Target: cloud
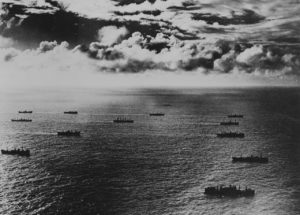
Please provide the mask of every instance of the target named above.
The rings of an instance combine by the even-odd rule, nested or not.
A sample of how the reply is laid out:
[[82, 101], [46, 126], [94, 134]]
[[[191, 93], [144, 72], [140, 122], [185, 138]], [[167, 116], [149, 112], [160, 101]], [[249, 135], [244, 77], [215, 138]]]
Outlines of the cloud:
[[134, 1], [90, 0], [83, 4], [81, 0], [43, 0], [34, 2], [25, 0], [3, 0], [11, 3], [2, 3], [0, 11], [0, 57], [1, 67], [15, 74], [25, 71], [38, 76], [54, 74], [68, 81], [68, 74], [74, 69], [76, 76], [88, 75], [79, 70], [89, 70], [88, 74], [119, 74], [134, 75], [154, 73], [158, 74], [167, 73], [177, 73], [186, 74], [195, 73], [203, 75], [249, 75], [272, 78], [295, 77], [299, 80], [300, 62], [299, 33], [300, 19], [298, 11], [300, 6], [292, 0], [282, 1], [260, 0], [254, 1], [228, 0], [225, 6], [222, 0], [205, 0], [201, 1], [185, 0], [174, 1], [168, 0], [138, 0]]
[[[1, 18], [0, 27], [0, 35], [11, 38], [19, 43], [17, 45], [29, 48], [35, 48], [43, 41], [55, 41], [59, 42], [66, 41], [73, 47], [82, 44], [88, 45], [101, 37], [105, 34], [111, 33], [110, 37], [103, 38], [106, 40], [112, 39], [116, 41], [115, 32], [117, 37], [126, 38], [126, 34], [131, 34], [138, 31], [145, 35], [155, 36], [159, 32], [163, 31], [184, 37], [191, 37], [189, 33], [173, 27], [164, 22], [154, 22], [147, 20], [142, 21], [138, 20], [125, 20], [116, 18], [111, 16], [106, 19], [89, 18], [73, 12], [66, 10], [59, 9], [51, 3], [53, 7], [50, 11], [49, 5], [28, 7], [27, 5], [11, 4], [5, 7], [5, 15]], [[38, 10], [28, 12], [29, 8]], [[108, 33], [102, 32], [102, 28], [106, 29]], [[69, 7], [76, 5], [76, 3], [72, 3]]]
[[74, 50], [68, 48], [68, 42], [63, 42], [59, 44], [55, 42], [43, 42], [38, 49], [29, 49], [22, 51], [12, 48], [4, 48], [0, 49], [0, 81], [1, 87], [32, 87], [36, 86], [43, 87], [49, 86], [53, 87], [58, 86], [58, 87], [71, 86], [79, 86], [83, 85], [88, 86], [88, 82], [93, 81], [94, 73], [97, 69], [97, 68], [89, 58], [84, 54], [78, 51]]
[[260, 44], [260, 46], [254, 46], [248, 49], [247, 49], [243, 52], [238, 55], [236, 59], [239, 63], [243, 63], [250, 66], [252, 64], [258, 61], [263, 55], [264, 53], [263, 48]]
[[4, 48], [11, 47], [14, 43], [14, 41], [12, 39], [8, 38], [7, 38], [0, 36], [0, 48]]
[[120, 28], [113, 26], [108, 26], [101, 28], [98, 32], [98, 39], [101, 43], [101, 44], [109, 46], [114, 45], [112, 44], [117, 43], [119, 42], [129, 33], [126, 27], [120, 27]]
[[[243, 80], [239, 83], [247, 84], [246, 80], [253, 84], [255, 80], [263, 80], [267, 78], [278, 84], [281, 78], [299, 80], [291, 77], [299, 77], [300, 64], [298, 54], [282, 54], [273, 47], [252, 46], [248, 48], [242, 44], [238, 46], [230, 41], [219, 41], [213, 44], [184, 42], [174, 38], [168, 38], [169, 48], [165, 48], [159, 53], [149, 50], [144, 46], [150, 41], [161, 41], [161, 34], [155, 38], [146, 38], [139, 33], [135, 33], [126, 40], [112, 47], [102, 46], [98, 43], [94, 43], [84, 49], [82, 47], [70, 48], [67, 42], [62, 43], [43, 41], [37, 49], [29, 49], [22, 51], [11, 48], [0, 48], [0, 63], [1, 67], [0, 78], [2, 86], [12, 85], [12, 87], [23, 86], [45, 86], [70, 87], [81, 86], [90, 87], [117, 86], [116, 81], [121, 86], [136, 86], [140, 84], [155, 86], [163, 84], [162, 80], [166, 81], [174, 80], [179, 87], [190, 84], [194, 86], [205, 86], [209, 83], [215, 86], [217, 84], [229, 86], [232, 80]], [[97, 57], [92, 57], [86, 53], [95, 52]], [[278, 64], [268, 64], [268, 61], [278, 61]]]
[[[12, 48], [0, 48], [0, 63], [1, 61], [3, 65], [5, 62], [9, 62], [10, 61], [20, 53], [21, 52], [17, 50]], [[2, 66], [2, 70], [3, 69], [6, 67]]]
[[163, 12], [159, 10], [145, 10], [143, 11], [127, 12], [114, 11], [114, 15], [115, 14], [119, 16], [132, 16], [142, 14], [140, 13], [147, 15], [157, 16], [161, 14]]
[[223, 55], [221, 58], [214, 61], [214, 69], [217, 71], [224, 73], [228, 73], [234, 70], [236, 55], [235, 51], [231, 50], [231, 51]]
[[192, 18], [195, 20], [200, 20], [204, 21], [209, 24], [212, 24], [217, 23], [221, 25], [233, 25], [252, 24], [259, 23], [265, 19], [266, 18], [262, 16], [251, 10], [245, 9], [244, 8], [240, 14], [235, 11], [231, 11], [231, 17], [220, 16], [218, 15], [206, 13], [194, 13]]
[[147, 1], [151, 3], [153, 3], [157, 0], [113, 0], [117, 2], [118, 2], [118, 6], [122, 6], [132, 4], [140, 4]]
[[[109, 25], [122, 26], [131, 21], [133, 25], [146, 25], [154, 27], [151, 30], [141, 29], [126, 26], [130, 33], [137, 31], [153, 36], [157, 33], [160, 26], [156, 29], [155, 24], [170, 23], [161, 29], [164, 33], [171, 31], [178, 27], [193, 35], [194, 38], [204, 35], [218, 37], [220, 40], [225, 32], [230, 36], [251, 38], [285, 42], [299, 42], [297, 35], [299, 32], [299, 13], [300, 5], [293, 0], [287, 0], [283, 2], [278, 0], [262, 0], [254, 1], [228, 0], [225, 5], [222, 0], [208, 0], [200, 1], [180, 0], [176, 1], [166, 0], [153, 0], [149, 1], [145, 0], [127, 1], [118, 0], [114, 1], [110, 0], [89, 0], [84, 4], [79, 0], [63, 0], [57, 1], [53, 0], [41, 1], [37, 1], [37, 4], [30, 4], [31, 1], [4, 0], [4, 2], [15, 2], [15, 4], [10, 3], [10, 7], [4, 9], [11, 19], [19, 22], [20, 16], [26, 23], [25, 25], [21, 23], [22, 28], [18, 29], [19, 33], [25, 31], [18, 40], [22, 37], [29, 40], [26, 36], [31, 30], [26, 31], [26, 28], [39, 29], [38, 35], [30, 35], [37, 39], [40, 35], [50, 34], [51, 36], [41, 38], [36, 45], [40, 42], [46, 40], [68, 41], [71, 44], [77, 45], [85, 41], [91, 42], [97, 35], [98, 28]], [[16, 31], [11, 30], [10, 32], [4, 32], [8, 36], [12, 36]], [[47, 32], [43, 27], [42, 23], [50, 27]], [[178, 36], [182, 39], [187, 37], [187, 35]], [[62, 21], [53, 23], [51, 19]], [[71, 35], [65, 35], [64, 29], [68, 32]], [[54, 34], [51, 29], [61, 33]], [[78, 22], [82, 25], [77, 26]], [[10, 23], [6, 20], [6, 24]], [[219, 25], [217, 29], [215, 25]]]
[[[41, 42], [39, 47], [38, 50], [38, 51], [43, 53], [49, 51], [50, 51], [57, 47], [58, 45], [59, 44], [55, 41], [52, 42], [44, 41], [42, 42]], [[66, 46], [67, 49], [68, 44], [64, 45]]]
[[[285, 50], [280, 47], [247, 44], [224, 40], [212, 41], [205, 40], [201, 41], [181, 41], [173, 36], [167, 36], [161, 33], [157, 34], [156, 37], [144, 36], [141, 33], [137, 32], [132, 34], [129, 38], [124, 40], [120, 43], [109, 47], [101, 45], [100, 43], [92, 43], [88, 49], [84, 51], [92, 58], [96, 60], [99, 71], [104, 71], [116, 73], [142, 73], [148, 71], [158, 70], [167, 72], [184, 71], [188, 72], [197, 71], [208, 74], [220, 73], [218, 74], [228, 74], [236, 72], [236, 70], [246, 73], [259, 74], [268, 76], [293, 75], [300, 76], [298, 71], [299, 67], [296, 61], [298, 55], [292, 54], [288, 55]], [[159, 51], [148, 47], [152, 44], [163, 44]], [[277, 72], [285, 67], [292, 68], [287, 72]]]

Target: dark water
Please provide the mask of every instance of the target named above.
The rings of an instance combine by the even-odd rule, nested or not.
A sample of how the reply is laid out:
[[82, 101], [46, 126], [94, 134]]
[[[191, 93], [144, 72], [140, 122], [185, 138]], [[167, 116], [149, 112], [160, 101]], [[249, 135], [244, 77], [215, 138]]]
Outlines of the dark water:
[[[25, 147], [31, 150], [32, 156], [28, 158], [0, 155], [0, 214], [231, 214], [300, 214], [300, 88], [275, 89], [244, 89], [154, 90], [129, 90], [125, 92], [95, 90], [67, 91], [19, 91], [0, 93], [0, 126], [1, 148]], [[202, 193], [205, 187], [219, 184], [249, 186], [257, 191], [254, 198], [208, 198]], [[258, 155], [261, 153], [270, 158], [269, 164], [233, 164], [230, 157], [234, 155]], [[221, 121], [230, 113], [241, 113], [245, 115], [238, 127], [223, 127], [216, 124]], [[217, 139], [215, 133], [226, 130], [241, 131], [246, 133], [246, 139]], [[35, 113], [27, 116], [33, 119], [33, 123], [12, 123], [9, 119], [26, 115], [18, 115], [17, 110], [32, 109]], [[81, 138], [67, 138], [55, 136], [58, 130], [79, 129], [83, 134]], [[111, 120], [126, 113], [135, 120], [135, 124], [113, 124]], [[166, 117], [149, 117], [148, 112], [166, 112]], [[62, 115], [65, 110], [79, 110], [79, 115]], [[168, 108], [165, 104], [172, 104]]]

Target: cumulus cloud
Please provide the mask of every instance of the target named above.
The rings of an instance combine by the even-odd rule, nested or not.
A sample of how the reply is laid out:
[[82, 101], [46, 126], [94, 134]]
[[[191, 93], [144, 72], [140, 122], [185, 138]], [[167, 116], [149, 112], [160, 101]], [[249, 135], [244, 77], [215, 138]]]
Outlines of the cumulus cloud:
[[[132, 34], [129, 38], [125, 39], [120, 43], [109, 47], [101, 45], [100, 43], [92, 43], [88, 49], [83, 52], [89, 53], [89, 56], [96, 60], [99, 71], [106, 71], [116, 73], [139, 73], [147, 71], [159, 70], [164, 71], [184, 71], [188, 72], [193, 71], [209, 74], [227, 74], [234, 73], [238, 70], [245, 73], [259, 74], [267, 76], [277, 76], [291, 74], [299, 76], [298, 67], [295, 54], [286, 54], [286, 51], [279, 47], [246, 44], [233, 41], [220, 40], [216, 41], [205, 40], [199, 41], [181, 41], [173, 36], [167, 36], [161, 33], [156, 35], [156, 37], [144, 36], [141, 33], [137, 32]], [[149, 45], [157, 43], [164, 43], [165, 48], [163, 48], [159, 51], [149, 49]], [[290, 68], [289, 72], [278, 72], [285, 67]]]
[[254, 46], [250, 48], [247, 49], [238, 55], [236, 59], [239, 63], [243, 63], [250, 66], [252, 64], [256, 62], [264, 55], [263, 48], [260, 44], [259, 46]]
[[115, 26], [108, 26], [101, 28], [98, 32], [98, 40], [104, 45], [110, 46], [121, 41], [128, 33], [128, 29], [127, 31], [126, 27], [121, 27], [119, 28]]
[[229, 72], [233, 71], [235, 64], [236, 55], [235, 51], [231, 50], [231, 51], [223, 55], [221, 58], [214, 61], [214, 69], [217, 71], [225, 73], [229, 73]]
[[[43, 52], [45, 52], [53, 50], [54, 48], [58, 46], [58, 45], [57, 41], [50, 42], [46, 41], [42, 41], [44, 42], [41, 42], [39, 47], [38, 50], [38, 51]], [[69, 44], [65, 43], [64, 42], [65, 46], [69, 46], [67, 45]]]

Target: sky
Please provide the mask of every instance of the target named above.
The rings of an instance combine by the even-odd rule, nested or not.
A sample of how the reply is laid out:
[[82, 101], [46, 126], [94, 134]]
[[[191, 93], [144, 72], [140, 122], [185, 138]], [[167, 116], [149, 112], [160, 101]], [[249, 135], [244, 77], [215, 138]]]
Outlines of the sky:
[[0, 0], [0, 87], [56, 87], [217, 87], [278, 86], [300, 86], [300, 0], [188, 0], [59, 0]]

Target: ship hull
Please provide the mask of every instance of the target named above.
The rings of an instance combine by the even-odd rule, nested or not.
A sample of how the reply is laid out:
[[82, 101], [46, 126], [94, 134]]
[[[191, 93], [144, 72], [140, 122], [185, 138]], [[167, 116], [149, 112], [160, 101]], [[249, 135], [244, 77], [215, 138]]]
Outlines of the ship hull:
[[204, 194], [209, 196], [224, 197], [252, 197], [255, 195], [255, 191], [251, 189], [247, 189], [247, 188], [244, 190], [239, 189], [235, 187], [207, 187], [209, 188], [205, 188]]
[[243, 115], [228, 115], [228, 118], [243, 118]]
[[232, 162], [237, 163], [235, 162], [248, 163], [268, 163], [268, 158], [254, 158], [248, 157], [250, 158], [244, 157], [232, 157]]
[[22, 114], [32, 114], [34, 112], [32, 111], [20, 111], [17, 113]]
[[59, 136], [72, 137], [79, 137], [82, 135], [79, 133], [69, 133], [61, 132], [57, 132], [58, 137]]
[[11, 120], [11, 122], [32, 122], [32, 120]]
[[225, 123], [221, 122], [220, 125], [227, 126], [232, 126], [239, 125], [239, 123], [229, 123], [223, 122]]
[[64, 114], [66, 114], [75, 115], [79, 113], [77, 112], [64, 112]]
[[1, 153], [7, 155], [13, 155], [24, 156], [28, 157], [30, 156], [30, 152], [28, 151], [14, 151], [16, 150], [11, 151], [5, 150], [1, 150]]
[[134, 123], [133, 119], [132, 121], [119, 121], [115, 120], [112, 122], [117, 123]]
[[222, 138], [243, 138], [246, 136], [244, 134], [234, 135], [219, 134], [217, 134], [217, 137]]
[[205, 192], [204, 194], [209, 196], [224, 197], [229, 197], [233, 198], [242, 197], [252, 197], [256, 194], [254, 192], [250, 192], [240, 191], [242, 192], [232, 193], [225, 193], [219, 192], [221, 193], [217, 192], [215, 193]]

